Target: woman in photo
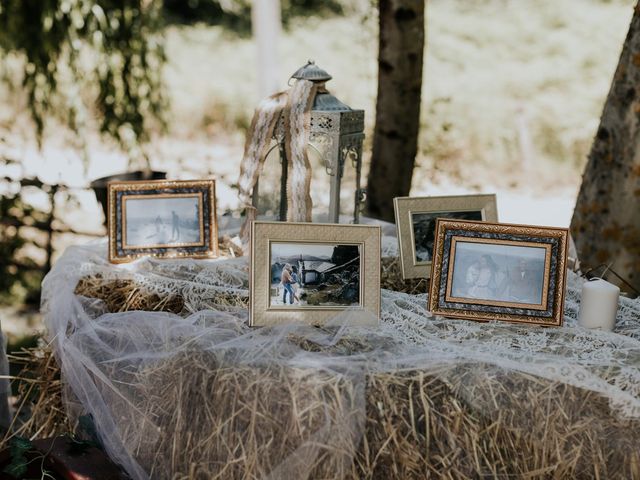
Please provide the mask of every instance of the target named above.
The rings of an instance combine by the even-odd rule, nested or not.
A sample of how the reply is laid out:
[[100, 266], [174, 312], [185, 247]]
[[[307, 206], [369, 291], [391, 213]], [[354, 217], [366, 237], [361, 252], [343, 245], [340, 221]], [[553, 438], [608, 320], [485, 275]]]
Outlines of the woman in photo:
[[298, 294], [298, 290], [300, 286], [300, 281], [298, 273], [298, 269], [297, 266], [292, 266], [292, 271], [291, 276], [292, 280], [291, 287], [293, 293], [293, 297], [296, 303], [300, 305], [300, 299]]
[[466, 281], [468, 286], [467, 296], [471, 298], [494, 299], [496, 295], [497, 285], [496, 277], [497, 271], [497, 266], [489, 255], [482, 255], [479, 260], [473, 263], [468, 269], [466, 275]]
[[155, 222], [155, 226], [156, 234], [158, 237], [161, 233], [163, 228], [163, 222], [160, 216], [161, 215], [157, 215], [154, 224]]

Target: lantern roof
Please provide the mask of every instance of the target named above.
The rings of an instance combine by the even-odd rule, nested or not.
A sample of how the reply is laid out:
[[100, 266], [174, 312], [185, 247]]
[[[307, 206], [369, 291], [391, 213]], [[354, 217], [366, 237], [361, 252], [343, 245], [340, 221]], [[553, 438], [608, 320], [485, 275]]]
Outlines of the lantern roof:
[[302, 79], [309, 80], [313, 82], [325, 82], [332, 79], [332, 77], [329, 73], [317, 66], [313, 60], [308, 60], [307, 64], [297, 70], [291, 77], [295, 79]]
[[351, 111], [352, 109], [327, 91], [323, 92], [318, 92], [316, 96], [312, 107], [312, 111]]

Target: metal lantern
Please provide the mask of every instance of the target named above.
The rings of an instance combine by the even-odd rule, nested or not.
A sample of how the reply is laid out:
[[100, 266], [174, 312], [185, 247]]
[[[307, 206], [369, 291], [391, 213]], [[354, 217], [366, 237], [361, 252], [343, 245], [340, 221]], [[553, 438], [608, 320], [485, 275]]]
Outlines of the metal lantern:
[[[358, 223], [361, 206], [365, 193], [361, 186], [362, 150], [364, 135], [364, 110], [355, 110], [343, 103], [325, 89], [325, 83], [332, 78], [326, 71], [318, 67], [312, 60], [292, 74], [291, 79], [306, 79], [318, 84], [318, 89], [311, 111], [308, 153], [315, 151], [319, 157], [330, 182], [330, 199], [328, 217], [330, 223], [339, 223], [341, 185], [347, 162], [351, 163], [355, 171], [355, 180], [353, 216], [354, 223]], [[274, 129], [273, 139], [277, 142], [273, 149], [278, 148], [282, 171], [280, 187], [280, 199], [279, 220], [286, 221], [287, 209], [287, 170], [288, 164], [284, 142], [284, 120], [281, 114]], [[257, 207], [258, 189], [256, 184], [253, 191], [253, 205]]]

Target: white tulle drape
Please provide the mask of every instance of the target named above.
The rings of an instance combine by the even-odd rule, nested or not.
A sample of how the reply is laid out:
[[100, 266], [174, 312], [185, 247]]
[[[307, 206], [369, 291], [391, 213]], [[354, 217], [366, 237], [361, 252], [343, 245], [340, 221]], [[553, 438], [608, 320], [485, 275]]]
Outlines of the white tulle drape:
[[[351, 379], [351, 385], [361, 385], [366, 373], [417, 368], [446, 377], [447, 366], [483, 364], [488, 372], [518, 372], [563, 383], [596, 392], [607, 398], [611, 407], [622, 417], [640, 417], [640, 301], [621, 298], [616, 329], [613, 333], [586, 330], [576, 326], [581, 278], [569, 272], [564, 327], [547, 328], [497, 323], [478, 323], [432, 317], [426, 310], [427, 297], [383, 290], [380, 324], [377, 328], [340, 328], [341, 317], [357, 314], [348, 310], [336, 316], [332, 328], [320, 329], [296, 325], [274, 328], [252, 329], [247, 326], [248, 310], [228, 298], [248, 298], [248, 263], [246, 258], [206, 261], [142, 259], [132, 264], [115, 266], [106, 261], [106, 242], [89, 246], [69, 248], [44, 280], [43, 309], [50, 339], [62, 369], [63, 380], [79, 403], [79, 408], [92, 416], [107, 451], [134, 479], [148, 478], [154, 467], [149, 455], [162, 432], [139, 408], [140, 398], [134, 381], [136, 372], [185, 352], [210, 352], [227, 365], [259, 368], [286, 365], [312, 372], [342, 375]], [[102, 301], [77, 296], [74, 291], [79, 280], [86, 276], [133, 280], [142, 288], [162, 296], [179, 294], [185, 301], [182, 314], [139, 311], [108, 314]], [[325, 426], [314, 434], [320, 443], [359, 442], [362, 435], [365, 402], [359, 386], [344, 403], [344, 416], [328, 418]], [[317, 453], [312, 440], [296, 448], [296, 453], [277, 461], [278, 467], [270, 473], [273, 478], [305, 478], [305, 465], [311, 465]], [[360, 338], [367, 347], [361, 351], [329, 356], [300, 349], [288, 340], [292, 334], [312, 339], [316, 344], [335, 345], [341, 337]], [[387, 235], [383, 240], [383, 255], [396, 255], [396, 239]], [[475, 399], [478, 410], [498, 408]]]

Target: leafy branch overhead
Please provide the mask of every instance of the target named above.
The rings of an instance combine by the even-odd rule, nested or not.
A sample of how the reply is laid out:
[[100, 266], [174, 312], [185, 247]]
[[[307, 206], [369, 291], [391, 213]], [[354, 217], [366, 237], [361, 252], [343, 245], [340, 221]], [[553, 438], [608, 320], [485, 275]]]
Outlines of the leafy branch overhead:
[[[160, 34], [162, 1], [158, 0], [3, 0], [0, 4], [0, 51], [5, 59], [11, 54], [23, 59], [22, 84], [28, 96], [30, 112], [36, 126], [37, 136], [41, 141], [45, 126], [45, 118], [50, 115], [59, 115], [75, 133], [85, 122], [87, 105], [95, 105], [100, 121], [100, 131], [118, 140], [122, 146], [129, 148], [133, 143], [146, 141], [152, 124], [164, 127], [163, 112], [167, 108], [163, 94], [161, 70], [165, 60], [162, 38]], [[78, 86], [88, 87], [81, 91]]]

